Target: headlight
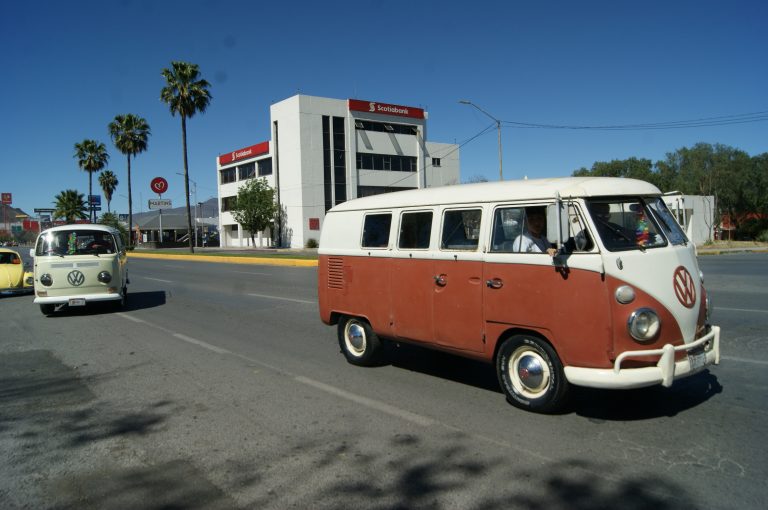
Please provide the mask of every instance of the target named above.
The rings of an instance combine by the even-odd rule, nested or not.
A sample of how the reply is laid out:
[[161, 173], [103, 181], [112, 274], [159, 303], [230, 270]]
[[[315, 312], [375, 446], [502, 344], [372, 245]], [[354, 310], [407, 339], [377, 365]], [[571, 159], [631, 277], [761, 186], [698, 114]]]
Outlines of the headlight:
[[46, 274], [41, 275], [40, 278], [40, 283], [46, 286], [51, 286], [53, 282], [53, 280], [50, 274], [44, 273]]
[[702, 271], [700, 270], [699, 272], [700, 280], [703, 285], [704, 282], [704, 275]]
[[652, 310], [648, 308], [642, 308], [633, 312], [630, 316], [628, 322], [628, 331], [633, 338], [639, 342], [647, 342], [652, 340], [658, 334], [661, 323], [657, 314]]
[[97, 278], [99, 282], [105, 283], [109, 283], [110, 282], [112, 278], [110, 273], [106, 271], [103, 271], [98, 274]]

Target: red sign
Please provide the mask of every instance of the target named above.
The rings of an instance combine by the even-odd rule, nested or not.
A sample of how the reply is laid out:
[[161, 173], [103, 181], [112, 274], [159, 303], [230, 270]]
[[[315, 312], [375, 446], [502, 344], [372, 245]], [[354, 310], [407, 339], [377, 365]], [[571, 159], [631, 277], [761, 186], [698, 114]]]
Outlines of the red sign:
[[168, 182], [163, 177], [157, 177], [151, 180], [151, 187], [152, 191], [156, 193], [161, 194], [166, 192], [168, 188]]
[[309, 218], [309, 229], [314, 231], [319, 230], [320, 230], [320, 222], [319, 218]]
[[424, 110], [419, 108], [382, 103], [358, 100], [352, 99], [348, 99], [348, 107], [350, 111], [356, 111], [386, 115], [423, 119], [425, 118]]
[[219, 165], [225, 165], [237, 161], [251, 158], [268, 153], [269, 151], [269, 142], [267, 141], [228, 153], [219, 156]]
[[12, 204], [12, 194], [10, 193], [1, 193], [1, 203], [4, 205], [8, 205]]

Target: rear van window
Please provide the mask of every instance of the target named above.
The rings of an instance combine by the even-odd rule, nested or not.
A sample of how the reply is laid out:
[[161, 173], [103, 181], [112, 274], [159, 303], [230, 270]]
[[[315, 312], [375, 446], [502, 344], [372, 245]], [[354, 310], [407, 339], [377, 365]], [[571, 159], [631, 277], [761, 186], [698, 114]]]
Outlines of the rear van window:
[[362, 247], [367, 248], [384, 248], [388, 247], [389, 243], [391, 220], [391, 213], [385, 213], [383, 214], [370, 214], [365, 216], [362, 240]]
[[433, 213], [430, 211], [425, 212], [415, 212], [403, 213], [401, 220], [399, 242], [398, 247], [401, 249], [428, 249], [430, 244], [430, 239]]

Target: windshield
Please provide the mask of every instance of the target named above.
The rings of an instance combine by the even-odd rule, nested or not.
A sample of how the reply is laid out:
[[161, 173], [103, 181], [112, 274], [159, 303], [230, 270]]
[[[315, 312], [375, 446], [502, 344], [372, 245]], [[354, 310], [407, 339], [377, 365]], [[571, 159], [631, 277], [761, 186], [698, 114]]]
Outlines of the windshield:
[[71, 230], [50, 232], [42, 236], [38, 241], [35, 252], [37, 256], [46, 255], [57, 255], [61, 256], [78, 255], [88, 255], [111, 254], [116, 253], [114, 237], [108, 232], [80, 229]]
[[624, 199], [590, 200], [587, 205], [598, 234], [609, 251], [619, 251], [635, 249], [643, 250], [667, 245], [666, 239], [661, 235], [649, 209], [642, 200], [636, 198]]
[[673, 245], [687, 244], [688, 240], [682, 228], [661, 198], [656, 198], [647, 201], [649, 208], [654, 212], [656, 217], [659, 221], [659, 225], [666, 235], [666, 236]]

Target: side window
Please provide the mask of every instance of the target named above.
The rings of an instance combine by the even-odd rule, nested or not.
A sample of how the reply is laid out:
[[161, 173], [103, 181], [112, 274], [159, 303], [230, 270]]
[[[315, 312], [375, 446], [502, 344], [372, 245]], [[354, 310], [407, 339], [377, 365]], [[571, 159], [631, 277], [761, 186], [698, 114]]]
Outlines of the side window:
[[525, 218], [525, 209], [521, 207], [506, 207], [496, 209], [494, 213], [493, 232], [491, 247], [491, 252], [504, 253], [508, 253], [513, 252], [513, 245], [515, 240], [521, 235]]
[[384, 214], [370, 214], [365, 216], [362, 240], [362, 247], [371, 248], [386, 248], [389, 243], [391, 221], [392, 213]]
[[402, 249], [425, 249], [429, 248], [433, 212], [413, 212], [403, 214], [401, 220], [399, 240], [398, 248]]
[[450, 210], [444, 212], [441, 239], [441, 249], [448, 250], [469, 250], [473, 251], [477, 249], [479, 242], [479, 234], [482, 210], [478, 209], [471, 210]]

